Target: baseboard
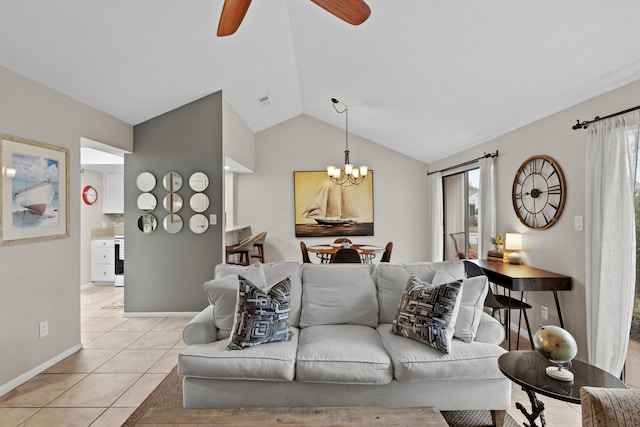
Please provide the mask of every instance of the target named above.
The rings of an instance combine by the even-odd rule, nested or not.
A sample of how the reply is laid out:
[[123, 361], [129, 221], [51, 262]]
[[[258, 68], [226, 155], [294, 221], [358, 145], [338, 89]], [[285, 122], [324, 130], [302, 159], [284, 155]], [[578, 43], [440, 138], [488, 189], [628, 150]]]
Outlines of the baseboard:
[[82, 344], [77, 344], [34, 368], [14, 379], [0, 386], [0, 397], [7, 393], [38, 375], [57, 363], [78, 351], [82, 349]]
[[126, 312], [122, 315], [125, 317], [137, 318], [152, 317], [179, 317], [192, 318], [200, 312]]

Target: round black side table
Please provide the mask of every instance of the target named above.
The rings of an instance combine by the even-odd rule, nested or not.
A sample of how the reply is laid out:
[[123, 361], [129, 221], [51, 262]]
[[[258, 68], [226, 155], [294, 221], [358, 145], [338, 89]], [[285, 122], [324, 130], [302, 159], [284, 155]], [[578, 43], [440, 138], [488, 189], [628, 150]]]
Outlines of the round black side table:
[[516, 407], [523, 413], [529, 422], [531, 427], [538, 427], [535, 420], [540, 417], [542, 426], [546, 426], [543, 412], [544, 404], [536, 398], [535, 393], [567, 402], [580, 404], [580, 388], [584, 386], [611, 388], [628, 388], [623, 382], [609, 373], [587, 363], [576, 360], [572, 361], [572, 366], [570, 370], [574, 375], [574, 380], [569, 382], [555, 380], [546, 374], [545, 369], [552, 364], [537, 351], [525, 350], [519, 351], [510, 351], [500, 356], [498, 360], [499, 369], [505, 376], [515, 383], [521, 386], [528, 396], [532, 407], [530, 414], [521, 403], [516, 403]]

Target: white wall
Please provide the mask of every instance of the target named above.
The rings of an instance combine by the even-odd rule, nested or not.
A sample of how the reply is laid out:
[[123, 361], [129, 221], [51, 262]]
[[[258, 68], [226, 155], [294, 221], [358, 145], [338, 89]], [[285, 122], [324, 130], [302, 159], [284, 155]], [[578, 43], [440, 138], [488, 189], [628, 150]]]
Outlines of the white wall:
[[245, 167], [251, 170], [255, 170], [255, 135], [229, 103], [223, 98], [222, 108], [223, 110], [223, 124], [222, 128], [223, 142], [223, 156], [231, 158]]
[[[46, 367], [58, 357], [80, 346], [80, 205], [81, 201], [80, 174], [80, 138], [86, 136], [131, 151], [133, 142], [133, 131], [131, 126], [0, 66], [0, 91], [2, 98], [0, 105], [0, 132], [70, 149], [68, 170], [70, 175], [69, 197], [70, 201], [70, 238], [0, 247], [0, 363], [0, 396]], [[41, 340], [38, 334], [39, 322], [49, 320], [49, 335]]]
[[[268, 231], [265, 249], [266, 262], [282, 260], [301, 260], [299, 241], [303, 240], [308, 244], [327, 242], [333, 238], [296, 238], [294, 227], [294, 202], [293, 171], [325, 170], [327, 164], [342, 164], [344, 157], [345, 131], [304, 115], [302, 115], [256, 134], [256, 174], [236, 174], [237, 196], [237, 224], [250, 225], [254, 233]], [[425, 238], [429, 224], [427, 213], [427, 165], [350, 133], [349, 140], [351, 161], [359, 165], [368, 165], [374, 172], [374, 209], [375, 235], [351, 239], [360, 242], [383, 245], [390, 241], [394, 242], [392, 261], [416, 261], [427, 260], [427, 249], [429, 245]]]
[[81, 223], [81, 285], [91, 283], [91, 231], [98, 228], [111, 227], [113, 223], [112, 219], [108, 216], [103, 214], [104, 193], [103, 182], [103, 173], [84, 169], [80, 176], [81, 181], [80, 186], [81, 191], [85, 186], [90, 185], [97, 189], [98, 195], [97, 201], [92, 205], [87, 205], [81, 201], [80, 207]]
[[[578, 358], [586, 361], [585, 262], [585, 231], [574, 231], [574, 215], [588, 216], [590, 212], [585, 212], [585, 163], [587, 130], [571, 130], [577, 119], [590, 120], [597, 116], [603, 116], [636, 106], [640, 97], [640, 80], [562, 111], [513, 131], [477, 147], [430, 165], [430, 170], [439, 169], [477, 157], [486, 152], [500, 151], [496, 160], [497, 200], [497, 229], [499, 233], [514, 232], [524, 233], [523, 242], [525, 249], [522, 253], [526, 264], [547, 270], [571, 276], [573, 280], [573, 291], [559, 293], [565, 326], [576, 338], [579, 348]], [[559, 163], [564, 173], [567, 186], [567, 198], [563, 214], [557, 223], [547, 230], [535, 231], [521, 225], [514, 212], [511, 199], [513, 179], [518, 168], [528, 157], [539, 154], [549, 155]], [[544, 292], [529, 292], [527, 301], [534, 306], [530, 320], [534, 329], [541, 324], [552, 324], [559, 325], [552, 294]], [[542, 320], [539, 315], [541, 303], [549, 307], [549, 321]]]

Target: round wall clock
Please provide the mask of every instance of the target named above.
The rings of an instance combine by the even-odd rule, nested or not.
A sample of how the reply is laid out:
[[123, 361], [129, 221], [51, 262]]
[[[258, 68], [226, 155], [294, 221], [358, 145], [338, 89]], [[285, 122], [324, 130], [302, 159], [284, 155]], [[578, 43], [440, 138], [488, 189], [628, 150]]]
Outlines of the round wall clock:
[[97, 201], [98, 197], [98, 193], [96, 189], [92, 186], [88, 185], [90, 186], [85, 186], [82, 192], [82, 197], [85, 204], [90, 205], [94, 204]]
[[566, 185], [564, 176], [558, 163], [549, 156], [541, 155], [536, 155], [525, 160], [516, 173], [512, 189], [512, 201], [515, 212], [521, 222], [529, 228], [538, 229], [546, 229], [552, 226], [560, 217], [564, 207], [566, 196]]

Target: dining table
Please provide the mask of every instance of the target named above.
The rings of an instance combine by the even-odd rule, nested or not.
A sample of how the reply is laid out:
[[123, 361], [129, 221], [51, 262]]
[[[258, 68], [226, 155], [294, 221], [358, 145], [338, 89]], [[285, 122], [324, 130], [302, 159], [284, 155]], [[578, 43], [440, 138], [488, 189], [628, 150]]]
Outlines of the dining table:
[[355, 249], [359, 252], [363, 263], [372, 263], [377, 254], [384, 252], [385, 248], [380, 246], [368, 244], [350, 244], [349, 246], [345, 246], [341, 243], [332, 243], [328, 244], [323, 244], [308, 246], [306, 251], [315, 253], [320, 260], [321, 263], [329, 263], [333, 255], [340, 249], [344, 247]]

